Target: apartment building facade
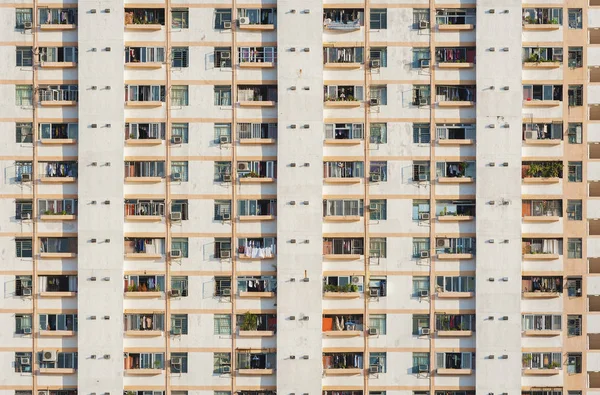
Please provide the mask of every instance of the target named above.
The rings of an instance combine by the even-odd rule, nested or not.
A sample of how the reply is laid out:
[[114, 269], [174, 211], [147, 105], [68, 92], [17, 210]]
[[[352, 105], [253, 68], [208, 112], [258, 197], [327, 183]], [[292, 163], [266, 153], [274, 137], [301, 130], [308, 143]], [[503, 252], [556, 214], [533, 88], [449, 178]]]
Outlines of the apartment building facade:
[[0, 1], [0, 81], [1, 251], [0, 277], [5, 290], [0, 302], [0, 394], [9, 395], [123, 394], [128, 395], [271, 395], [278, 394], [343, 395], [557, 395], [600, 394], [600, 202], [600, 46], [600, 3], [596, 0], [547, 0], [540, 2], [354, 0], [72, 1]]

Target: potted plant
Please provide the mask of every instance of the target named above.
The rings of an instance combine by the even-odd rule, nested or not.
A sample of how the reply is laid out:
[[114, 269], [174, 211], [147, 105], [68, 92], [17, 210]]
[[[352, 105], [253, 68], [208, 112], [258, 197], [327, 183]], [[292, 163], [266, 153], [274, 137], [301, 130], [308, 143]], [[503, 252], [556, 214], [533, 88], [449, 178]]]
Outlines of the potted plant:
[[530, 354], [524, 354], [522, 358], [523, 366], [525, 368], [529, 368], [532, 359], [532, 355]]
[[161, 368], [160, 364], [161, 366], [161, 362], [157, 360], [155, 360], [154, 363], [154, 367], [155, 369], [159, 369]]
[[257, 329], [257, 317], [256, 315], [249, 312], [246, 312], [243, 317], [240, 327], [240, 330], [245, 331], [256, 331]]

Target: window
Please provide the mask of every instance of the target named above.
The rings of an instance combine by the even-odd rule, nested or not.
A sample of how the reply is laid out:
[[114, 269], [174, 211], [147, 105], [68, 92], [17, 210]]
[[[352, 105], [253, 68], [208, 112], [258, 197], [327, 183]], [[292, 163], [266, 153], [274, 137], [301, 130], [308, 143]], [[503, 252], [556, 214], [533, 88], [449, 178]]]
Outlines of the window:
[[220, 144], [222, 143], [222, 139], [227, 142], [231, 142], [231, 124], [227, 123], [223, 123], [225, 124], [214, 124], [214, 129], [215, 141], [214, 139], [215, 144]]
[[171, 213], [176, 212], [181, 213], [182, 220], [187, 220], [189, 219], [188, 210], [188, 201], [186, 200], [173, 200], [171, 206]]
[[323, 201], [323, 217], [336, 216], [363, 216], [363, 200], [355, 199], [328, 199]]
[[170, 365], [172, 373], [188, 373], [188, 353], [177, 353], [173, 352], [175, 353], [171, 353], [171, 361]]
[[576, 220], [578, 221], [582, 220], [582, 200], [568, 200], [567, 203], [567, 216], [568, 220]]
[[214, 47], [214, 67], [219, 68], [232, 68], [231, 57], [231, 47]]
[[41, 62], [72, 62], [77, 63], [78, 53], [77, 47], [40, 47], [39, 50], [39, 58]]
[[24, 29], [25, 25], [26, 22], [31, 23], [32, 23], [32, 18], [33, 10], [30, 8], [17, 8], [16, 11], [16, 23], [15, 27], [18, 29]]
[[31, 85], [15, 85], [16, 103], [17, 106], [33, 106], [33, 91]]
[[378, 368], [379, 373], [386, 373], [387, 358], [385, 352], [372, 352], [370, 353], [369, 354], [369, 366], [377, 366]]
[[569, 297], [581, 297], [582, 295], [582, 278], [580, 277], [568, 277], [567, 280], [566, 285], [567, 289], [567, 293]]
[[568, 125], [568, 129], [567, 133], [568, 137], [568, 143], [571, 144], [582, 144], [582, 123], [569, 123]]
[[189, 86], [171, 86], [171, 100], [172, 98], [171, 106], [189, 106]]
[[370, 220], [387, 220], [387, 199], [372, 199], [369, 203], [369, 209], [370, 213], [369, 216]]
[[418, 144], [429, 144], [431, 140], [430, 131], [430, 124], [413, 124], [413, 143]]
[[522, 367], [525, 369], [549, 369], [560, 368], [562, 365], [562, 356], [560, 352], [556, 353], [548, 352], [526, 352], [522, 354]]
[[139, 47], [125, 46], [125, 63], [161, 63], [165, 61], [165, 47]]
[[32, 323], [32, 315], [30, 314], [16, 314], [15, 317], [15, 333], [18, 334], [25, 334], [25, 332], [31, 333]]
[[375, 144], [387, 144], [387, 123], [372, 123], [370, 126], [370, 143]]
[[37, 357], [38, 363], [40, 368], [77, 369], [77, 352], [58, 352], [56, 361], [51, 362], [47, 362], [43, 361], [42, 356], [42, 352], [38, 352]]
[[16, 47], [16, 66], [19, 67], [28, 67], [33, 65], [33, 58], [32, 47]]
[[188, 251], [189, 247], [189, 243], [188, 238], [173, 238], [171, 243], [172, 245], [171, 250], [173, 251], [177, 250], [181, 251], [181, 256], [185, 258], [187, 258], [189, 253]]
[[580, 238], [570, 238], [569, 237], [567, 246], [568, 256], [569, 259], [581, 259], [582, 257], [582, 239]]
[[217, 29], [224, 29], [224, 22], [231, 22], [232, 20], [232, 13], [231, 9], [216, 9], [215, 12], [215, 21], [214, 28]]
[[31, 258], [32, 256], [32, 239], [17, 239], [15, 240], [16, 246], [16, 257], [23, 258]]
[[28, 175], [32, 176], [32, 162], [26, 162], [19, 161], [15, 162], [15, 177], [17, 181], [22, 181], [22, 175]]
[[370, 99], [373, 100], [377, 100], [378, 105], [387, 105], [387, 86], [383, 85], [381, 86], [371, 86], [370, 89]]
[[567, 324], [568, 336], [581, 336], [582, 334], [582, 316], [580, 315], [568, 315], [567, 318]]
[[33, 139], [32, 128], [32, 123], [24, 122], [19, 122], [15, 124], [16, 134], [16, 143], [32, 143]]
[[[188, 276], [172, 276], [171, 279], [171, 290], [178, 291], [178, 296], [183, 297], [188, 297]], [[185, 242], [186, 253], [187, 255], [187, 245], [188, 241], [186, 237], [185, 239], [181, 239]], [[174, 244], [176, 243], [176, 239], [173, 239], [172, 243]], [[175, 245], [174, 248], [175, 250]]]
[[189, 125], [188, 123], [173, 123], [171, 127], [172, 131], [171, 133], [173, 138], [177, 137], [181, 138], [181, 143], [186, 144], [188, 143]]
[[427, 8], [416, 8], [414, 9], [413, 10], [413, 29], [419, 29], [420, 23], [420, 22], [424, 21], [429, 22], [430, 20], [430, 10]]
[[231, 278], [229, 277], [215, 277], [215, 296], [231, 296]]
[[524, 331], [541, 330], [561, 330], [562, 326], [561, 320], [562, 320], [561, 315], [543, 314], [526, 314], [522, 316], [522, 328]]
[[469, 276], [437, 276], [436, 281], [436, 292], [475, 292], [475, 277]]
[[420, 258], [423, 254], [421, 253], [425, 252], [429, 253], [430, 249], [430, 242], [429, 238], [413, 238], [413, 257], [416, 258]]
[[230, 217], [227, 219], [231, 219], [231, 200], [215, 200], [214, 205], [214, 220], [220, 221], [224, 221], [226, 214]]
[[219, 106], [231, 106], [231, 86], [214, 86], [214, 105]]
[[569, 29], [582, 29], [582, 9], [569, 9], [568, 12], [568, 23]]
[[384, 314], [369, 314], [369, 328], [375, 328], [378, 330], [378, 334], [381, 335], [385, 335], [387, 326], [386, 323], [386, 315]]
[[370, 174], [372, 182], [383, 182], [387, 181], [387, 162], [383, 161], [371, 161], [370, 164]]
[[571, 182], [582, 182], [582, 162], [568, 162], [568, 181]]
[[429, 48], [412, 48], [413, 55], [413, 59], [412, 68], [417, 69], [426, 68], [425, 65], [429, 66], [430, 56], [430, 52]]
[[430, 204], [429, 200], [412, 200], [412, 220], [418, 221], [423, 220], [429, 215], [430, 211]]
[[582, 106], [583, 104], [583, 86], [581, 85], [569, 85], [568, 90], [568, 103], [569, 107], [578, 106]]
[[412, 319], [412, 334], [415, 335], [421, 335], [422, 333], [422, 329], [425, 328], [429, 328], [429, 315], [427, 314], [413, 314]]
[[171, 170], [172, 180], [176, 181], [187, 182], [188, 180], [188, 163], [187, 161], [185, 162], [172, 162], [171, 165]]
[[38, 316], [39, 320], [39, 329], [43, 331], [77, 331], [78, 327], [78, 321], [77, 314], [41, 314]]
[[568, 67], [573, 68], [579, 68], [583, 67], [583, 47], [569, 47], [568, 50]]
[[15, 372], [28, 372], [28, 373], [32, 372], [33, 361], [32, 360], [32, 352], [15, 352], [15, 362], [14, 364], [15, 368]]
[[413, 85], [413, 90], [412, 105], [420, 107], [429, 105], [431, 97], [431, 90], [430, 85]]
[[429, 277], [424, 276], [420, 276], [418, 277], [413, 277], [412, 280], [412, 296], [415, 297], [420, 297], [421, 291], [425, 291], [429, 292], [430, 288], [430, 281]]
[[371, 238], [370, 241], [370, 247], [369, 256], [379, 258], [379, 257], [384, 258], [386, 257], [386, 238]]
[[225, 314], [214, 314], [214, 335], [231, 335], [231, 315]]
[[413, 374], [424, 373], [429, 372], [430, 360], [430, 354], [426, 352], [412, 352], [413, 368]]
[[178, 67], [180, 68], [189, 66], [189, 47], [173, 47], [172, 50], [172, 67]]
[[31, 219], [32, 217], [32, 201], [30, 200], [16, 200], [16, 219]]
[[231, 369], [231, 353], [213, 353], [213, 373], [222, 374], [226, 372], [230, 373]]
[[372, 65], [373, 65], [373, 61], [379, 61], [379, 67], [387, 67], [387, 48], [385, 47], [372, 47], [370, 50], [370, 60]]
[[387, 29], [387, 9], [371, 9], [370, 14], [370, 29], [375, 30], [380, 30]]
[[225, 176], [231, 176], [231, 162], [215, 162], [214, 165], [214, 181], [220, 182], [224, 182], [225, 180]]
[[175, 334], [188, 335], [188, 314], [171, 314], [171, 333]]
[[174, 9], [171, 11], [172, 17], [172, 28], [187, 29], [189, 26], [189, 10], [187, 9]]

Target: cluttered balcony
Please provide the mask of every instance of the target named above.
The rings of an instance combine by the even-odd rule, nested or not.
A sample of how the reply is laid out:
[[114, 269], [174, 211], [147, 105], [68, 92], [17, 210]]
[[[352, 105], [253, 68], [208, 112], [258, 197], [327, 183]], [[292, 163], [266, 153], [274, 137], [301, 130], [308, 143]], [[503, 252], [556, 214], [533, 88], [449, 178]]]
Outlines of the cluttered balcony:
[[563, 60], [563, 48], [557, 47], [523, 47], [523, 68], [528, 69], [550, 69], [559, 68]]
[[53, 107], [76, 106], [78, 101], [78, 85], [50, 85], [46, 86], [40, 86], [38, 93], [39, 93], [40, 105], [44, 107]]
[[238, 326], [238, 335], [241, 337], [265, 337], [272, 336], [276, 333], [277, 319], [276, 314], [258, 314], [247, 312], [244, 315], [238, 314], [237, 317], [236, 322]]
[[451, 314], [437, 313], [435, 316], [435, 326], [438, 337], [468, 337], [472, 335], [475, 330], [475, 314]]
[[524, 8], [522, 18], [523, 30], [545, 31], [558, 30], [562, 24], [562, 8]]
[[147, 312], [149, 313], [128, 313], [124, 314], [124, 331], [126, 336], [131, 337], [153, 337], [160, 336], [164, 330], [165, 317], [164, 313]]
[[522, 293], [524, 298], [533, 298], [537, 299], [542, 298], [546, 299], [549, 298], [558, 298], [563, 292], [563, 276], [522, 276]]
[[39, 7], [39, 20], [40, 30], [60, 31], [61, 30], [72, 30], [76, 29], [78, 18], [77, 8], [47, 8]]
[[563, 138], [563, 122], [528, 122], [523, 124], [523, 142], [528, 145], [545, 146], [551, 146], [560, 145]]
[[323, 361], [324, 373], [327, 375], [358, 375], [362, 373], [363, 367], [363, 359], [364, 357], [362, 352], [349, 352], [347, 353], [339, 352], [333, 353], [323, 353]]
[[127, 297], [144, 298], [153, 298], [160, 297], [165, 290], [165, 275], [124, 275], [124, 292]]
[[160, 259], [164, 254], [165, 238], [154, 238], [126, 237], [124, 240], [124, 245], [125, 257], [128, 259]]
[[50, 259], [73, 258], [77, 256], [77, 237], [39, 237], [40, 249], [40, 258]]
[[438, 237], [436, 240], [436, 251], [438, 259], [443, 260], [449, 260], [472, 259], [475, 253], [475, 238], [470, 237], [448, 238]]
[[364, 10], [359, 8], [337, 9], [325, 8], [323, 14], [323, 25], [325, 30], [342, 32], [347, 31], [355, 31], [360, 29], [364, 23]]
[[323, 287], [324, 297], [331, 299], [352, 299], [359, 298], [362, 291], [363, 293], [364, 283], [363, 285], [364, 279], [362, 276], [327, 276], [323, 278]]
[[237, 286], [238, 296], [241, 298], [271, 298], [275, 297], [277, 285], [277, 280], [275, 276], [239, 276], [237, 279]]
[[330, 184], [356, 184], [360, 182], [364, 176], [364, 162], [343, 162], [335, 161], [333, 162], [324, 162], [324, 182]]
[[437, 105], [440, 107], [473, 107], [475, 104], [475, 93], [476, 91], [475, 86], [467, 85], [444, 86], [436, 85], [436, 95]]
[[558, 183], [563, 176], [563, 162], [559, 161], [548, 161], [526, 162], [524, 161], [522, 165], [522, 179], [524, 184], [549, 184]]
[[277, 86], [267, 85], [251, 85], [253, 86], [240, 85], [238, 88], [238, 99], [240, 107], [274, 107], [277, 102]]
[[324, 336], [331, 337], [356, 337], [361, 335], [364, 331], [363, 320], [363, 315], [351, 314], [344, 315], [338, 314], [333, 315], [331, 314], [325, 314], [322, 319], [322, 328]]
[[476, 205], [474, 200], [460, 200], [448, 201], [440, 200], [436, 202], [437, 217], [438, 221], [449, 222], [453, 222], [470, 221], [474, 219], [475, 215], [475, 209]]
[[340, 47], [336, 46], [334, 47], [327, 47], [323, 49], [323, 53], [324, 69], [356, 69], [361, 67], [361, 65], [364, 61], [364, 47]]
[[475, 29], [476, 20], [475, 9], [459, 9], [451, 8], [447, 9], [442, 8], [436, 9], [436, 13], [435, 17], [438, 30], [443, 31], [459, 31], [464, 30], [466, 31]]
[[265, 349], [261, 350], [245, 349], [236, 349], [238, 375], [270, 375], [274, 373], [276, 366], [276, 354], [274, 350]]
[[524, 260], [554, 260], [558, 259], [562, 253], [563, 246], [562, 239], [556, 238], [524, 238], [522, 241], [522, 252]]
[[475, 162], [471, 161], [465, 161], [461, 162], [436, 162], [436, 176], [438, 183], [447, 184], [454, 184], [473, 183], [475, 176]]
[[127, 9], [126, 7], [124, 20], [125, 28], [128, 30], [154, 31], [159, 30], [165, 25], [165, 8], [137, 8]]
[[522, 200], [522, 214], [523, 222], [531, 222], [535, 223], [539, 222], [543, 223], [548, 222], [557, 222], [562, 216], [562, 200], [558, 199], [546, 200], [541, 199], [539, 200]]
[[364, 253], [364, 238], [323, 238], [323, 253], [324, 259], [331, 260], [358, 260]]
[[447, 69], [460, 69], [473, 68], [475, 65], [475, 55], [476, 51], [475, 47], [435, 47], [435, 57], [438, 68]]
[[361, 102], [363, 99], [363, 94], [364, 90], [362, 86], [355, 86], [351, 85], [335, 86], [324, 86], [324, 103], [325, 107], [336, 108], [348, 108], [359, 107]]

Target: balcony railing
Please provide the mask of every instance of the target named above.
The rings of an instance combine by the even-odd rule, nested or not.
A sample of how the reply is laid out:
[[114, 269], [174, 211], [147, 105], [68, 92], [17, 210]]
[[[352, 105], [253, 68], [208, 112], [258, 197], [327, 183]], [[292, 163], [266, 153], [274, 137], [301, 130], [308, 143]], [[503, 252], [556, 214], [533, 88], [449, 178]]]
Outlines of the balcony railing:
[[150, 331], [164, 331], [164, 314], [147, 313], [140, 313], [136, 314], [124, 314], [124, 332], [144, 332], [148, 333]]
[[361, 9], [325, 9], [323, 15], [323, 24], [325, 29], [332, 30], [352, 31], [360, 29], [363, 23], [363, 18], [364, 11]]
[[524, 163], [522, 166], [522, 179], [555, 179], [562, 178], [563, 174], [563, 162], [534, 162]]
[[475, 86], [436, 86], [436, 98], [438, 102], [475, 102]]
[[277, 135], [277, 124], [265, 123], [239, 123], [238, 126], [238, 136], [240, 140], [263, 139], [275, 139]]
[[55, 88], [51, 87], [45, 88], [40, 89], [39, 93], [40, 97], [40, 101], [43, 103], [48, 102], [78, 102], [78, 89], [76, 85], [71, 87], [65, 87]]
[[323, 255], [363, 255], [364, 251], [364, 242], [362, 238], [325, 238], [323, 241]]
[[522, 291], [525, 293], [563, 293], [563, 276], [524, 276], [522, 279]]
[[238, 86], [238, 100], [241, 102], [277, 102], [277, 87], [269, 86]]
[[[455, 15], [436, 15], [436, 23], [439, 25], [475, 25], [476, 21], [476, 15], [457, 14]], [[436, 12], [443, 12], [445, 11], [439, 10]], [[446, 12], [449, 14], [451, 12]]]
[[125, 12], [125, 20], [124, 18], [125, 25], [165, 25], [165, 10], [162, 8], [158, 8], [156, 9], [126, 9]]
[[524, 255], [558, 255], [562, 253], [562, 239], [543, 239], [522, 239], [522, 250]]
[[436, 320], [436, 331], [475, 331], [475, 316], [471, 314], [436, 314], [435, 318]]
[[275, 332], [277, 324], [277, 318], [275, 314], [255, 314], [248, 312], [243, 315], [237, 315], [236, 321], [238, 324], [240, 333], [243, 332]]
[[345, 333], [352, 332], [362, 332], [364, 328], [363, 325], [363, 315], [325, 315], [322, 319], [322, 328], [323, 332], [333, 332], [340, 335]]
[[39, 8], [39, 25], [73, 25], [77, 24], [78, 17], [77, 16], [77, 8]]
[[73, 178], [77, 177], [77, 162], [48, 162], [40, 164], [42, 177], [49, 178]]
[[125, 209], [125, 216], [164, 216], [165, 208], [164, 201], [139, 201], [141, 202], [130, 203], [126, 202], [124, 207]]
[[323, 365], [324, 369], [363, 369], [363, 353], [349, 352], [351, 353], [323, 353]]

